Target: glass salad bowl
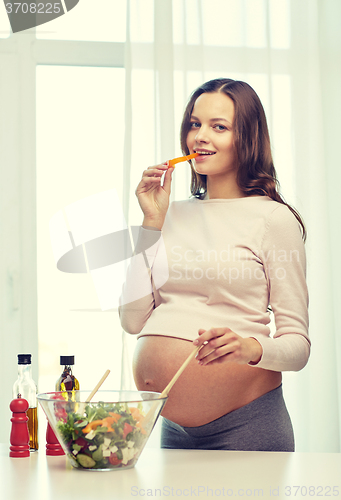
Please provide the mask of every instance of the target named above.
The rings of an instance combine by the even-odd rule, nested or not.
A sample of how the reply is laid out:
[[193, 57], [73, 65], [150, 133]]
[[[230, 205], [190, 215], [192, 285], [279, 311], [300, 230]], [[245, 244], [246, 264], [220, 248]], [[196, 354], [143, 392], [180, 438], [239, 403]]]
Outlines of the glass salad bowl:
[[80, 469], [93, 470], [116, 470], [134, 467], [168, 398], [160, 398], [160, 393], [143, 391], [98, 391], [94, 397], [95, 401], [85, 402], [91, 391], [66, 391], [39, 394], [37, 398], [51, 426], [73, 467]]

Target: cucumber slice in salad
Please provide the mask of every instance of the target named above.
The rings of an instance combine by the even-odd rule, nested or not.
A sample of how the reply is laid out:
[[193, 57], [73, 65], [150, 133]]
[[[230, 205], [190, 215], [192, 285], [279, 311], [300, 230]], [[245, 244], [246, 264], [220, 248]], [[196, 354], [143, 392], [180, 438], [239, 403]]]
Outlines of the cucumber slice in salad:
[[78, 454], [77, 456], [77, 460], [82, 467], [87, 468], [93, 468], [96, 464], [95, 460], [94, 460], [90, 457], [88, 455], [82, 454]]

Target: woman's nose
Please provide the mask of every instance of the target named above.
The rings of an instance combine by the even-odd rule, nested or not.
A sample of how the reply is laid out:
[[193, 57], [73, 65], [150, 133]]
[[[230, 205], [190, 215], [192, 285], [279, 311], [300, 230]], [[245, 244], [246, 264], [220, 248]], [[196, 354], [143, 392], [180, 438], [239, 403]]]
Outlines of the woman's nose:
[[200, 129], [198, 129], [198, 131], [195, 137], [196, 142], [205, 142], [205, 143], [209, 142], [208, 134], [207, 133], [204, 127], [200, 127]]

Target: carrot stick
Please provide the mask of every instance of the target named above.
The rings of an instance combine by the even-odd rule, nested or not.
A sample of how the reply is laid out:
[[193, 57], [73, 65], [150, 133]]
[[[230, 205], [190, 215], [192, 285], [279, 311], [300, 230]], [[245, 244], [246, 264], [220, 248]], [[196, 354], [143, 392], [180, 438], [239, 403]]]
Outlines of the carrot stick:
[[189, 155], [172, 159], [173, 160], [169, 160], [169, 167], [171, 167], [175, 165], [177, 163], [183, 162], [189, 160], [190, 160], [200, 155], [198, 154], [200, 153], [195, 153], [190, 155]]

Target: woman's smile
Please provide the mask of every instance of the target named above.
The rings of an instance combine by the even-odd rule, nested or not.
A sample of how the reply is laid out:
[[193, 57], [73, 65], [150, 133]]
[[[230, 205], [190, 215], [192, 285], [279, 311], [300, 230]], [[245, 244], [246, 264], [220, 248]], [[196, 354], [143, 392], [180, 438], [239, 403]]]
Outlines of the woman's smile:
[[195, 161], [198, 162], [206, 161], [207, 160], [216, 153], [213, 151], [207, 149], [199, 148], [195, 148], [194, 151], [195, 153], [199, 153], [200, 156], [196, 157]]

